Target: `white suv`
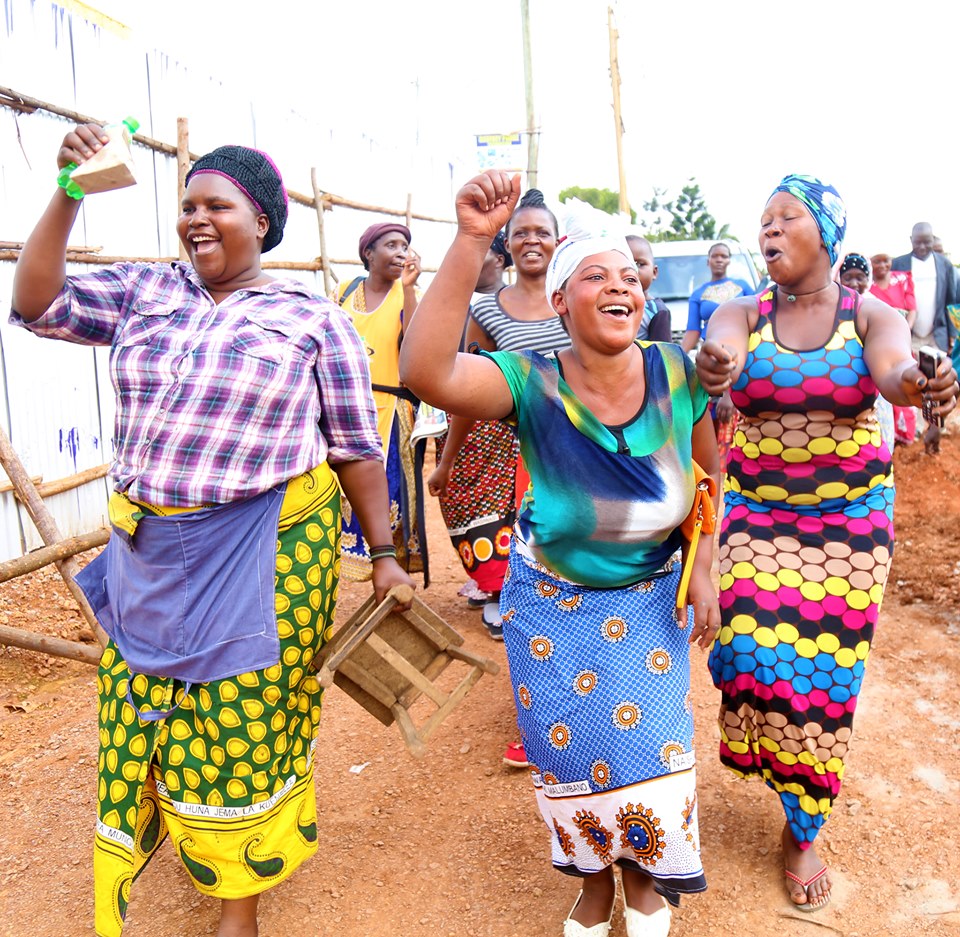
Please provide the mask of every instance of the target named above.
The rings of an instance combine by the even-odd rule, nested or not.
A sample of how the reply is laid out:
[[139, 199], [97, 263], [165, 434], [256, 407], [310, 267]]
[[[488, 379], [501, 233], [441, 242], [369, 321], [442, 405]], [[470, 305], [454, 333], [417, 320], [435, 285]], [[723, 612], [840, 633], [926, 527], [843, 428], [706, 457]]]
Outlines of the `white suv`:
[[[651, 244], [655, 262], [659, 268], [657, 277], [650, 289], [651, 295], [664, 301], [671, 311], [672, 338], [679, 342], [686, 328], [688, 317], [688, 301], [693, 290], [711, 278], [707, 262], [707, 254], [711, 245], [721, 241], [692, 240], [655, 242]], [[730, 250], [731, 260], [727, 272], [728, 277], [745, 281], [756, 290], [760, 283], [760, 278], [751, 255], [743, 246], [734, 241], [722, 241]]]

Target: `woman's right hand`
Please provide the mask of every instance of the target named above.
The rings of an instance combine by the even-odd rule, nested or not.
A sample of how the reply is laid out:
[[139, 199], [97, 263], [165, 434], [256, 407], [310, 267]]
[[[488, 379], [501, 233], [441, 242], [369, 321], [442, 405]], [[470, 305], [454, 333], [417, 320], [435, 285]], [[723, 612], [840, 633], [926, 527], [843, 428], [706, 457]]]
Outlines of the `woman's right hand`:
[[449, 481], [450, 473], [450, 468], [441, 464], [437, 466], [433, 472], [428, 476], [427, 483], [428, 491], [432, 496], [437, 497], [444, 495]]
[[468, 236], [491, 241], [509, 220], [520, 197], [520, 175], [495, 170], [488, 170], [469, 181], [458, 191], [455, 202], [459, 231]]
[[708, 340], [703, 343], [698, 353], [696, 361], [697, 374], [704, 389], [712, 396], [720, 396], [732, 385], [732, 375], [737, 366], [737, 354], [728, 347], [713, 340]]
[[57, 165], [61, 170], [72, 162], [79, 165], [91, 157], [109, 141], [101, 126], [93, 122], [79, 125], [65, 136], [57, 156]]

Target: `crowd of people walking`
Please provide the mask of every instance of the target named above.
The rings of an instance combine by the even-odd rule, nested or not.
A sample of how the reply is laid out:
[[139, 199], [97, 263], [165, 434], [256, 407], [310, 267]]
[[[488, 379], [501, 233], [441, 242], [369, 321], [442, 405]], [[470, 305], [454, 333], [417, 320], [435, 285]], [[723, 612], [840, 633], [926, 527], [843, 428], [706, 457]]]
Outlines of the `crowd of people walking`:
[[[220, 937], [257, 934], [257, 896], [285, 879], [318, 848], [314, 776], [322, 692], [312, 665], [332, 633], [339, 574], [371, 582], [377, 599], [427, 568], [423, 499], [435, 495], [487, 635], [504, 642], [520, 736], [503, 757], [529, 770], [555, 868], [580, 879], [581, 890], [563, 925], [564, 937], [607, 937], [620, 888], [628, 937], [666, 937], [681, 898], [704, 890], [690, 688], [692, 646], [709, 649], [708, 670], [719, 693], [720, 761], [738, 776], [760, 778], [783, 807], [781, 846], [787, 895], [796, 909], [815, 913], [830, 901], [833, 881], [816, 843], [838, 796], [893, 549], [892, 444], [914, 440], [918, 407], [927, 452], [938, 451], [941, 420], [957, 405], [959, 279], [925, 223], [914, 225], [908, 255], [841, 255], [847, 213], [837, 189], [811, 176], [787, 174], [759, 209], [759, 251], [770, 281], [759, 293], [728, 275], [729, 247], [714, 243], [680, 343], [670, 342], [669, 310], [656, 299], [656, 245], [582, 211], [561, 224], [535, 188], [522, 195], [518, 177], [488, 170], [456, 193], [457, 234], [426, 292], [406, 224], [372, 224], [357, 244], [364, 272], [323, 298], [296, 281], [266, 274], [260, 260], [283, 236], [288, 207], [281, 175], [266, 153], [228, 145], [198, 158], [189, 172], [177, 230], [188, 260], [171, 264], [120, 263], [80, 276], [66, 275], [66, 244], [80, 204], [58, 188], [23, 249], [15, 274], [11, 321], [42, 337], [109, 347], [117, 405], [110, 544], [83, 573], [82, 584], [110, 638], [99, 669], [100, 759], [94, 866], [97, 935], [120, 935], [133, 883], [168, 834], [195, 887], [221, 901]], [[421, 401], [448, 414], [434, 469], [425, 471], [409, 445]], [[100, 127], [85, 123], [65, 135], [57, 167], [86, 161], [107, 142]], [[715, 588], [713, 525], [721, 514]]]

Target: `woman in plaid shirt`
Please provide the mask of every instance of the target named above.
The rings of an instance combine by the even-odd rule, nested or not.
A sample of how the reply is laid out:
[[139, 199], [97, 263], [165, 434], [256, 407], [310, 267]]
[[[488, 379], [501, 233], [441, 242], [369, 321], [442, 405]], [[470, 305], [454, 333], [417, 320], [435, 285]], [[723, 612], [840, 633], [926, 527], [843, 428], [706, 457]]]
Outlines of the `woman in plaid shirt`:
[[[261, 254], [280, 243], [288, 209], [280, 173], [265, 153], [229, 145], [200, 158], [189, 173], [177, 229], [190, 263], [121, 263], [83, 276], [66, 276], [65, 246], [81, 205], [59, 188], [24, 247], [15, 274], [11, 321], [45, 337], [108, 347], [117, 402], [110, 516], [115, 533], [106, 549], [82, 574], [82, 584], [110, 638], [99, 669], [100, 771], [94, 868], [97, 935], [120, 935], [132, 883], [167, 834], [198, 890], [222, 900], [219, 935], [255, 935], [258, 893], [282, 881], [318, 848], [312, 763], [322, 694], [311, 663], [332, 631], [339, 569], [340, 487], [358, 513], [373, 556], [373, 586], [379, 600], [392, 585], [412, 582], [396, 562], [389, 523], [387, 490], [365, 350], [344, 312], [293, 279], [273, 279], [261, 270]], [[58, 155], [59, 168], [88, 159], [108, 140], [99, 126], [87, 123], [67, 134]]]

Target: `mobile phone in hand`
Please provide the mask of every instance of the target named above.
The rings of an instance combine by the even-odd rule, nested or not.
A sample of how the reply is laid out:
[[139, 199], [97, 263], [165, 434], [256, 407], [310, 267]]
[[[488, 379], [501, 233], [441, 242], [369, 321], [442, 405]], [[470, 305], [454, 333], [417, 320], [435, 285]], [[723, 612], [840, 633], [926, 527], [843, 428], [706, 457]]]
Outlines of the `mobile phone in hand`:
[[[918, 365], [921, 371], [929, 380], [936, 377], [939, 364], [946, 356], [940, 349], [926, 344], [918, 350]], [[929, 395], [924, 394], [922, 410], [923, 418], [930, 424], [935, 424], [942, 427], [944, 423], [943, 417], [933, 412], [933, 402]]]

